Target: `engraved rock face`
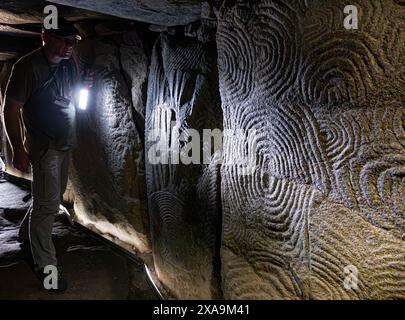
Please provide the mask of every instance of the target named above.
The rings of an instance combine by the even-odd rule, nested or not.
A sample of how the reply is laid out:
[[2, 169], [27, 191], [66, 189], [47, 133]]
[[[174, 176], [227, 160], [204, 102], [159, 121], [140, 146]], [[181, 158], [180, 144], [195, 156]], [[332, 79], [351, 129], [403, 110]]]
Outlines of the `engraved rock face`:
[[[404, 234], [405, 228], [405, 151], [404, 112], [405, 48], [404, 7], [391, 0], [367, 1], [357, 0], [351, 3], [359, 8], [359, 30], [346, 30], [343, 25], [345, 1], [275, 1], [260, 1], [225, 1], [220, 10], [217, 37], [219, 77], [225, 128], [238, 128], [256, 130], [256, 171], [249, 176], [241, 175], [239, 166], [223, 166], [221, 170], [223, 219], [222, 266], [223, 291], [226, 298], [356, 299], [361, 298], [404, 298], [405, 256]], [[354, 266], [358, 272], [357, 290], [344, 287], [346, 266]], [[224, 142], [224, 157], [234, 157], [237, 151], [234, 145]]]
[[[217, 230], [220, 226], [219, 181], [219, 166], [214, 162], [220, 150], [214, 150], [206, 164], [173, 164], [173, 160], [165, 164], [161, 162], [154, 164], [149, 157], [146, 162], [149, 211], [151, 224], [152, 243], [155, 268], [161, 281], [178, 298], [207, 299], [220, 296], [219, 287], [219, 259]], [[151, 154], [156, 141], [164, 141], [162, 136], [171, 134], [171, 120], [179, 129], [179, 135], [184, 134], [184, 142], [192, 138], [191, 131], [196, 129], [202, 138], [203, 129], [222, 129], [222, 121], [216, 64], [216, 50], [213, 43], [202, 44], [193, 39], [181, 37], [175, 37], [162, 34], [154, 46], [149, 77], [146, 122], [146, 154]], [[161, 138], [156, 140], [150, 135], [157, 129], [161, 133]], [[174, 148], [173, 141], [168, 140], [166, 147]], [[197, 149], [202, 150], [204, 146], [199, 139]]]
[[120, 241], [141, 253], [150, 251], [149, 239], [149, 228], [146, 205], [146, 187], [145, 182], [143, 144], [137, 127], [138, 117], [143, 121], [141, 111], [145, 102], [142, 91], [147, 75], [147, 58], [139, 44], [136, 33], [132, 32], [121, 35], [115, 35], [89, 41], [95, 58], [95, 85], [92, 91], [95, 95], [91, 98], [87, 111], [77, 112], [77, 133], [78, 147], [74, 152], [71, 178], [75, 194], [75, 210], [80, 221], [90, 227], [94, 227], [97, 231]]
[[[192, 0], [167, 1], [117, 0], [113, 9], [110, 1], [55, 0], [50, 2], [75, 6], [124, 18], [152, 23], [151, 30], [162, 32], [154, 46], [150, 63], [136, 33], [109, 30], [106, 22], [100, 22], [94, 34], [104, 36], [88, 40], [96, 61], [95, 94], [87, 112], [78, 113], [78, 146], [73, 155], [70, 187], [65, 197], [74, 201], [78, 220], [123, 245], [142, 253], [153, 253], [155, 271], [160, 280], [173, 296], [184, 299], [405, 299], [405, 232], [405, 8], [403, 0], [353, 0], [349, 3], [358, 8], [358, 30], [347, 30], [344, 26], [346, 0], [230, 0], [209, 2], [222, 3], [218, 12], [208, 4]], [[201, 164], [150, 163], [149, 153], [156, 144], [153, 130], [158, 130], [166, 148], [174, 148], [171, 130], [174, 123], [183, 138], [180, 147], [194, 139], [194, 129], [203, 137], [203, 129], [244, 130], [251, 138], [238, 142], [225, 137], [222, 149], [210, 149], [208, 162]], [[39, 23], [44, 1], [34, 1], [29, 12], [24, 1], [8, 1], [0, 6], [0, 23]], [[0, 57], [16, 57], [24, 47], [3, 40]], [[97, 17], [101, 14], [76, 9], [71, 12], [65, 8], [61, 10], [63, 16], [77, 20], [81, 17]], [[9, 62], [0, 63], [0, 82], [3, 92], [11, 67]], [[248, 171], [238, 161], [242, 153], [253, 154], [254, 170]], [[25, 29], [3, 25], [3, 39], [11, 39], [16, 31]], [[202, 153], [208, 149], [199, 139], [197, 149]], [[3, 149], [9, 164], [11, 157], [10, 149]], [[175, 35], [180, 28], [185, 36]], [[147, 82], [147, 103], [144, 90]]]

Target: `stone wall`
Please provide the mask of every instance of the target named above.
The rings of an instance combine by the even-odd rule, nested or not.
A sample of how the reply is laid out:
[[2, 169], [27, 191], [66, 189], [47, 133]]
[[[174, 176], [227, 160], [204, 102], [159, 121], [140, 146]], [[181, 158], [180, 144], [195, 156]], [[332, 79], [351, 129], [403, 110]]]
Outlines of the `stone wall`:
[[[148, 4], [150, 29], [161, 32], [150, 53], [146, 48], [157, 36], [148, 31], [127, 31], [122, 22], [85, 26], [80, 30], [91, 33], [80, 50], [91, 52], [96, 68], [95, 94], [87, 111], [78, 113], [78, 148], [73, 152], [71, 178], [76, 214], [79, 221], [116, 242], [141, 254], [153, 253], [153, 261], [147, 261], [172, 297], [186, 299], [402, 299], [405, 295], [405, 198], [405, 107], [405, 8], [402, 0], [353, 0], [350, 4], [359, 8], [359, 30], [346, 30], [343, 25], [345, 0], [225, 0], [195, 6], [195, 1], [186, 1], [188, 15], [184, 16], [171, 5], [163, 17], [156, 13], [157, 0]], [[155, 147], [174, 148], [172, 128], [181, 136], [180, 148], [197, 138], [201, 164], [152, 163]], [[242, 140], [225, 133], [222, 147], [209, 147], [200, 140], [205, 128], [243, 132]], [[79, 4], [110, 13], [104, 3], [62, 0], [54, 2]], [[190, 159], [189, 149], [184, 149], [183, 159]], [[127, 7], [116, 15], [127, 17]], [[191, 24], [179, 26], [174, 21]], [[208, 150], [208, 160], [201, 157]], [[175, 19], [162, 20], [173, 14]]]
[[147, 76], [147, 67], [148, 61], [135, 31], [90, 38], [80, 49], [91, 48], [90, 57], [94, 57], [95, 83], [88, 110], [77, 113], [77, 128], [78, 146], [73, 152], [71, 178], [75, 195], [75, 212], [79, 221], [105, 235], [141, 253], [150, 252], [148, 219], [146, 204], [146, 192], [142, 132], [143, 128], [138, 128], [136, 124], [144, 121], [144, 100], [143, 89]]
[[[197, 142], [198, 146], [192, 151], [194, 156], [197, 150], [202, 154], [206, 147], [201, 139], [203, 135], [203, 129], [222, 129], [222, 116], [218, 86], [218, 78], [216, 64], [216, 49], [213, 42], [204, 44], [196, 40], [182, 36], [172, 36], [162, 33], [153, 50], [149, 76], [146, 127], [147, 180], [154, 262], [158, 277], [175, 297], [185, 299], [207, 299], [220, 297], [219, 261], [220, 221], [220, 187], [218, 159], [221, 149], [208, 150], [208, 160], [204, 164], [192, 163], [187, 165], [180, 158], [189, 154], [184, 148], [187, 140]], [[181, 149], [179, 163], [174, 163], [175, 156], [165, 163], [154, 163], [152, 157], [157, 154], [162, 160], [164, 147], [174, 150]], [[175, 126], [182, 141], [177, 148], [172, 134]], [[154, 130], [159, 134], [154, 137]], [[200, 134], [197, 139], [194, 133]]]
[[10, 75], [12, 70], [13, 62], [11, 61], [1, 61], [0, 64], [0, 112], [1, 116], [0, 117], [1, 121], [0, 126], [0, 153], [3, 157], [4, 161], [6, 165], [6, 169], [8, 173], [13, 174], [17, 176], [21, 176], [26, 178], [30, 178], [30, 175], [25, 175], [21, 173], [10, 165], [12, 162], [12, 150], [8, 142], [4, 127], [3, 116], [3, 111], [5, 100], [5, 91], [8, 81]]
[[[226, 298], [351, 299], [366, 298], [387, 299], [404, 297], [405, 255], [404, 179], [405, 175], [404, 92], [405, 58], [404, 8], [393, 1], [352, 1], [359, 9], [359, 30], [346, 30], [343, 26], [345, 1], [261, 1], [225, 1], [220, 10], [217, 38], [219, 77], [225, 128], [239, 128], [256, 131], [254, 151], [257, 169], [250, 175], [241, 175], [238, 165], [222, 167], [223, 240], [221, 249], [223, 290]], [[358, 269], [358, 290], [344, 288], [345, 270], [353, 270]], [[238, 155], [235, 145], [224, 142], [224, 158]]]

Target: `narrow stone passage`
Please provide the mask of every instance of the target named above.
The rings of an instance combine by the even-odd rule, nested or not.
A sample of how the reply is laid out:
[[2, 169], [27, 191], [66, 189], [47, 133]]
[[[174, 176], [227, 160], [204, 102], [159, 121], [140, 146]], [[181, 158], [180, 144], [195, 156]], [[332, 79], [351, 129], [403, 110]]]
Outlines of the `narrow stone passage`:
[[55, 265], [56, 255], [50, 242], [53, 215], [58, 209], [61, 194], [75, 221], [72, 229], [63, 214], [57, 219], [54, 232], [58, 255], [70, 288], [67, 298], [138, 299], [228, 301], [263, 300], [405, 300], [405, 0], [88, 0], [1, 0], [0, 7], [0, 155], [7, 178], [0, 191], [0, 297], [43, 297], [21, 254], [32, 250], [26, 244], [22, 252], [16, 240], [17, 228], [31, 200], [18, 179], [33, 181], [35, 210], [30, 228], [38, 266]]
[[158, 295], [151, 288], [141, 265], [137, 265], [111, 248], [74, 227], [70, 226], [63, 215], [57, 216], [53, 230], [53, 238], [58, 254], [58, 260], [69, 286], [68, 290], [63, 293], [49, 293], [42, 289], [40, 283], [34, 275], [24, 258], [17, 237], [19, 225], [31, 201], [24, 202], [23, 198], [30, 193], [5, 180], [0, 180], [0, 299], [140, 299], [159, 299]]

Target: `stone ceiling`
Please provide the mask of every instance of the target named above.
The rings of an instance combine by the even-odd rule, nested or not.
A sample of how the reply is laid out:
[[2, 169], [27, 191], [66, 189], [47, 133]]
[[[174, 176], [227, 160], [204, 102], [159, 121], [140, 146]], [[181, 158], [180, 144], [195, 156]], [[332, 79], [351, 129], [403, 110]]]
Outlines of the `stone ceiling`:
[[201, 17], [201, 6], [204, 1], [196, 0], [116, 0], [112, 2], [108, 0], [51, 0], [51, 2], [85, 9], [127, 19], [148, 23], [168, 26], [183, 25], [190, 23], [197, 20]]
[[39, 42], [39, 36], [41, 29], [41, 24], [44, 16], [43, 11], [45, 6], [51, 4], [57, 5], [59, 16], [63, 16], [68, 20], [77, 22], [78, 21], [98, 19], [109, 20], [131, 20], [159, 26], [165, 28], [180, 25], [185, 25], [200, 19], [205, 2], [197, 0], [84, 0], [52, 0], [48, 1], [40, 0], [0, 0], [0, 61], [16, 58], [26, 51], [29, 47], [36, 46]]

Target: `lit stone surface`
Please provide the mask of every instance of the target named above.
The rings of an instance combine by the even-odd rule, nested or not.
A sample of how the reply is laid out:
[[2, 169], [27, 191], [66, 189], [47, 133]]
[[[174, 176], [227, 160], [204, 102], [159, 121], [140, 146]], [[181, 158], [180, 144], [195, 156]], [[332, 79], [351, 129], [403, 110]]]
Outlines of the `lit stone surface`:
[[[222, 167], [223, 240], [221, 249], [223, 290], [226, 298], [354, 299], [361, 298], [404, 298], [405, 256], [404, 230], [405, 226], [404, 176], [405, 172], [404, 115], [405, 46], [404, 7], [390, 0], [372, 1], [352, 1], [359, 9], [359, 31], [347, 31], [343, 27], [345, 1], [273, 1], [267, 0], [248, 4], [244, 1], [226, 1], [221, 8], [217, 36], [220, 88], [226, 128], [257, 129], [256, 149], [257, 171], [249, 176], [241, 176], [238, 166]], [[358, 271], [358, 290], [344, 288], [344, 267], [354, 265]], [[224, 143], [224, 158], [233, 158], [236, 153], [235, 146]]]
[[[216, 153], [207, 165], [193, 164], [189, 165], [179, 164], [152, 164], [147, 161], [147, 181], [151, 229], [155, 267], [160, 280], [177, 298], [188, 299], [206, 299], [219, 297], [219, 260], [218, 243], [219, 213], [219, 166], [215, 164]], [[149, 79], [146, 124], [146, 150], [150, 150], [155, 143], [149, 136], [154, 129], [161, 130], [166, 134], [170, 134], [170, 121], [174, 121], [180, 129], [180, 134], [184, 132], [189, 140], [189, 129], [195, 129], [202, 135], [202, 129], [222, 128], [222, 115], [220, 104], [216, 66], [216, 51], [213, 43], [203, 44], [189, 38], [175, 37], [161, 34], [153, 50]]]
[[[103, 234], [123, 242], [139, 252], [143, 253], [150, 250], [148, 238], [149, 233], [146, 206], [146, 190], [144, 173], [143, 146], [139, 132], [135, 125], [135, 118], [139, 116], [136, 110], [142, 109], [142, 85], [146, 80], [147, 60], [139, 43], [129, 42], [128, 38], [136, 38], [136, 32], [124, 36], [116, 35], [99, 39], [95, 38], [89, 43], [95, 58], [95, 85], [92, 91], [96, 93], [86, 111], [77, 113], [78, 119], [78, 147], [74, 152], [71, 176], [75, 197], [75, 210], [79, 221]], [[128, 81], [124, 78], [126, 74], [132, 75]], [[131, 96], [137, 96], [136, 102], [132, 100]], [[125, 73], [121, 66], [126, 65]]]

